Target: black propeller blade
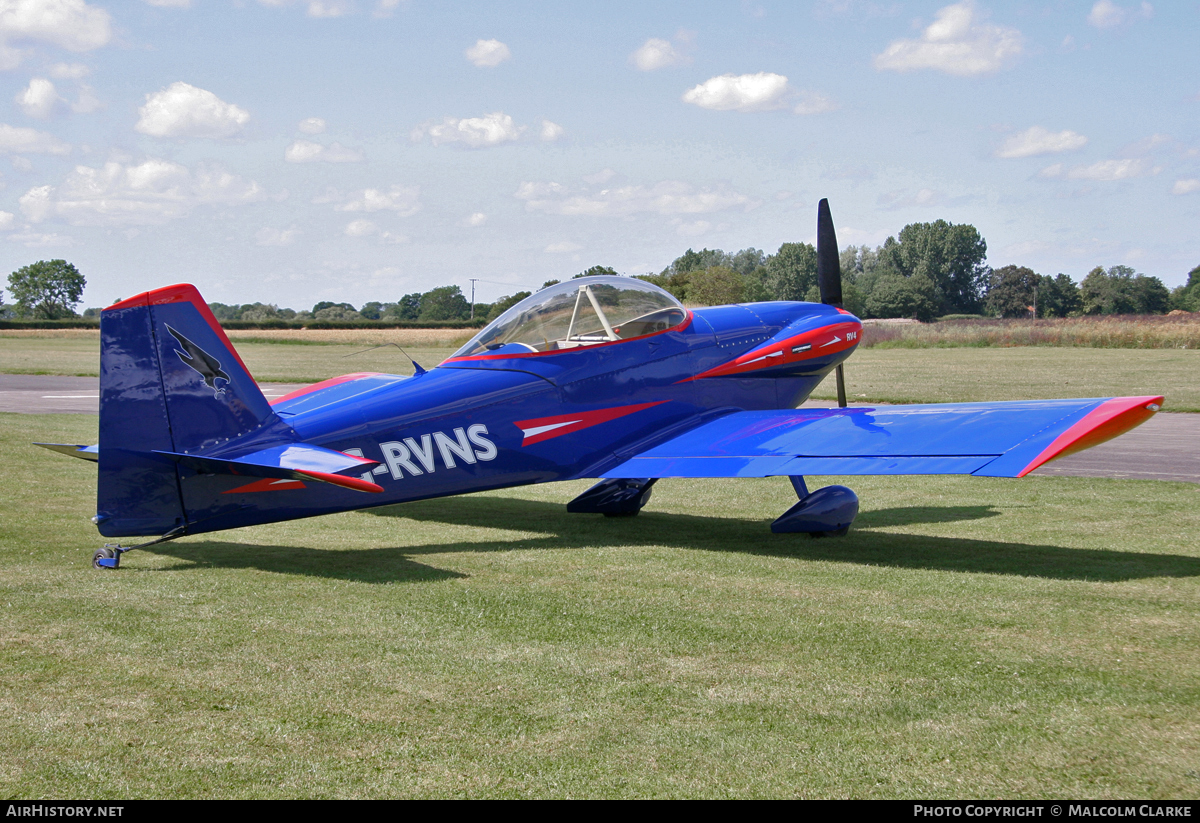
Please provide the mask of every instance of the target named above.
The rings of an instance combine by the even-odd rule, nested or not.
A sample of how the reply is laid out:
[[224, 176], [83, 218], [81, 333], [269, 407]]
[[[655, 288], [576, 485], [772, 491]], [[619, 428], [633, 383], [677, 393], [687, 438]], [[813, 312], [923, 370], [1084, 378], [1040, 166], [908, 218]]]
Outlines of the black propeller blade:
[[[818, 208], [817, 233], [817, 267], [819, 292], [822, 303], [838, 307], [842, 307], [842, 282], [837, 239], [827, 198], [821, 199]], [[836, 368], [836, 377], [837, 393], [839, 407], [845, 408], [847, 404], [846, 399], [843, 368], [840, 363]]]
[[817, 258], [818, 284], [822, 303], [842, 307], [842, 287], [838, 245], [833, 222], [827, 199], [821, 199], [818, 208], [817, 239]]

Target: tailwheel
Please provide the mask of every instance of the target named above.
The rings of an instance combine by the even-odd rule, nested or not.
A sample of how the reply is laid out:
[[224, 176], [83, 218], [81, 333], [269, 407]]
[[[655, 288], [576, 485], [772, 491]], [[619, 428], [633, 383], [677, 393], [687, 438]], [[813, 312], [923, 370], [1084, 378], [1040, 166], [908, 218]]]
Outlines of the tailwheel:
[[92, 563], [93, 568], [100, 569], [115, 569], [119, 567], [120, 556], [112, 547], [106, 547], [96, 551], [93, 556]]

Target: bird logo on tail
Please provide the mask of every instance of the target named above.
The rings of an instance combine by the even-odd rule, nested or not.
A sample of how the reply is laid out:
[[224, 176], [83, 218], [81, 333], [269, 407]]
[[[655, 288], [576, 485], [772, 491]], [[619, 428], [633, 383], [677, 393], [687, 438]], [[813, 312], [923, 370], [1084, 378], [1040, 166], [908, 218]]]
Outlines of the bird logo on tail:
[[218, 397], [224, 393], [225, 388], [216, 386], [216, 379], [222, 379], [227, 383], [231, 382], [230, 376], [222, 369], [219, 361], [168, 324], [166, 328], [179, 344], [183, 350], [176, 349], [176, 354], [183, 363], [203, 377], [206, 385], [214, 391], [214, 397]]

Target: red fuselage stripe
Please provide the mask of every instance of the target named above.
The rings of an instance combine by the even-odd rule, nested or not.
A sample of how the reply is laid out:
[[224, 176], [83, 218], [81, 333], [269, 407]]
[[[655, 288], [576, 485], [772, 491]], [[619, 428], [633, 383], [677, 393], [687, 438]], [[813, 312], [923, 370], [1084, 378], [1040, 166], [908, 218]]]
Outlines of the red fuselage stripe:
[[651, 407], [659, 405], [669, 401], [654, 402], [617, 407], [565, 415], [559, 415], [513, 422], [522, 432], [549, 427], [553, 428], [530, 435], [526, 434], [521, 446], [530, 445], [626, 416]]

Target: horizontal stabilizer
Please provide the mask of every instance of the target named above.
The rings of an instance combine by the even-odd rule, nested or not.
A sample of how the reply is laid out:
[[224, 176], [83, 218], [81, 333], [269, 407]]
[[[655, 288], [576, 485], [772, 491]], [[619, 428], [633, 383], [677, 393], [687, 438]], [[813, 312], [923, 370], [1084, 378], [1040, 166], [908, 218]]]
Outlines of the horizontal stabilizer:
[[97, 445], [86, 446], [82, 445], [59, 444], [45, 443], [33, 443], [36, 445], [60, 453], [94, 462], [98, 461], [99, 450]]
[[380, 464], [375, 461], [304, 443], [289, 443], [234, 456], [215, 456], [179, 453], [156, 450], [156, 453], [203, 474], [224, 474], [238, 476], [302, 480], [307, 478], [358, 491], [378, 493], [384, 491], [379, 485], [359, 478], [342, 476], [339, 472], [351, 469], [362, 471]]
[[736, 412], [717, 419], [638, 454], [600, 476], [607, 478], [715, 477], [751, 477], [813, 475], [973, 474], [979, 476], [1022, 477], [1050, 460], [1101, 443], [1144, 422], [1160, 408], [1162, 396], [1057, 400]]

